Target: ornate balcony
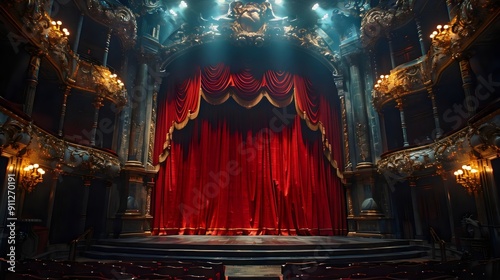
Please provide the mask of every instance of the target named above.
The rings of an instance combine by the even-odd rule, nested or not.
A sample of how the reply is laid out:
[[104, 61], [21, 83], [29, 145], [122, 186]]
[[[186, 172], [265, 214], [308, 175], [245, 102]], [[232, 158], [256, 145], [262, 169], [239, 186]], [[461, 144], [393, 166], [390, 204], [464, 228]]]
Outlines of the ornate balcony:
[[0, 150], [5, 153], [26, 158], [43, 166], [48, 166], [73, 175], [90, 176], [98, 178], [109, 179], [118, 176], [121, 169], [121, 164], [117, 155], [111, 152], [72, 143], [58, 138], [41, 129], [2, 106], [0, 109]]
[[[499, 5], [497, 1], [462, 1], [456, 9], [460, 12], [446, 25], [438, 26], [438, 30], [431, 35], [432, 41], [431, 47], [427, 54], [415, 60], [399, 66], [391, 70], [385, 86], [374, 87], [372, 94], [373, 104], [376, 109], [380, 111], [384, 104], [402, 97], [413, 94], [420, 91], [425, 91], [427, 87], [437, 84], [443, 71], [452, 63], [454, 59], [459, 59], [482, 33], [489, 27], [491, 22], [500, 15]], [[373, 28], [371, 21], [366, 17], [370, 17], [370, 11], [363, 20], [362, 30], [366, 33], [369, 28]], [[364, 42], [364, 46], [370, 46], [372, 43]], [[371, 17], [374, 17], [376, 13], [374, 13]]]
[[[23, 1], [8, 0], [0, 4], [0, 12], [17, 31], [21, 37], [21, 41], [29, 43], [35, 47], [34, 55], [44, 56], [54, 68], [62, 82], [69, 86], [77, 88], [85, 92], [91, 93], [107, 99], [120, 107], [126, 104], [127, 100], [127, 93], [124, 87], [115, 86], [115, 83], [104, 78], [112, 75], [109, 68], [92, 64], [79, 58], [71, 49], [68, 43], [67, 31], [65, 32], [59, 28], [60, 24], [49, 16], [45, 10], [47, 0]], [[131, 31], [134, 35], [135, 30]]]
[[478, 120], [469, 126], [450, 135], [440, 139], [431, 144], [390, 152], [383, 155], [381, 159], [377, 164], [378, 172], [393, 180], [403, 180], [410, 177], [427, 174], [440, 173], [445, 170], [451, 170], [459, 162], [469, 162], [471, 153], [477, 156], [475, 157], [488, 158], [495, 157], [500, 151], [500, 110], [497, 110], [483, 118]]

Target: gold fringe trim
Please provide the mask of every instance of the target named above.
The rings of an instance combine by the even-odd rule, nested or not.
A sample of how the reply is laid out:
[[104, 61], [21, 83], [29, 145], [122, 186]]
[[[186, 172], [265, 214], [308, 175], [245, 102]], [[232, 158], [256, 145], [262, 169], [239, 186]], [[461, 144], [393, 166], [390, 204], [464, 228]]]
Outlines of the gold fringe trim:
[[[262, 90], [255, 99], [249, 101], [239, 98], [232, 90], [228, 90], [226, 94], [222, 98], [218, 99], [212, 98], [206, 95], [200, 87], [199, 94], [206, 102], [212, 105], [219, 105], [224, 103], [231, 97], [241, 106], [248, 109], [255, 106], [265, 97], [273, 106], [281, 108], [288, 106], [295, 99], [295, 90], [288, 99], [282, 102], [278, 102], [269, 95], [266, 90]], [[344, 179], [343, 173], [338, 166], [338, 163], [334, 160], [331, 145], [326, 137], [325, 128], [321, 121], [314, 125], [308, 117], [306, 111], [301, 111], [296, 101], [295, 106], [297, 114], [305, 121], [308, 128], [314, 131], [320, 129], [322, 137], [323, 148], [324, 154], [332, 167], [336, 169], [337, 178]], [[180, 130], [184, 128], [190, 120], [195, 120], [198, 116], [201, 103], [201, 98], [198, 98], [198, 103], [195, 112], [189, 112], [187, 117], [180, 123], [173, 122], [166, 136], [166, 139], [163, 146], [163, 151], [159, 156], [159, 163], [154, 167], [159, 170], [159, 165], [165, 161], [170, 154], [170, 150], [173, 132], [175, 127], [176, 130]]]

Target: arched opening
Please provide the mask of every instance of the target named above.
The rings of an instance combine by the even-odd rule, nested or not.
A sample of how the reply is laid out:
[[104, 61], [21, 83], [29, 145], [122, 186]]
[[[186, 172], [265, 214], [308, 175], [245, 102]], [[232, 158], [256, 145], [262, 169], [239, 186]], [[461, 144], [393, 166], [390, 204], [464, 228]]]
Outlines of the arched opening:
[[279, 48], [275, 45], [256, 49], [206, 45], [181, 56], [167, 66], [168, 79], [164, 80], [158, 101], [158, 111], [155, 147], [155, 155], [159, 169], [153, 201], [153, 233], [158, 234], [256, 235], [263, 234], [288, 235], [342, 235], [346, 233], [346, 220], [344, 194], [336, 164], [342, 164], [342, 136], [340, 125], [338, 96], [331, 72], [311, 56], [291, 48]]

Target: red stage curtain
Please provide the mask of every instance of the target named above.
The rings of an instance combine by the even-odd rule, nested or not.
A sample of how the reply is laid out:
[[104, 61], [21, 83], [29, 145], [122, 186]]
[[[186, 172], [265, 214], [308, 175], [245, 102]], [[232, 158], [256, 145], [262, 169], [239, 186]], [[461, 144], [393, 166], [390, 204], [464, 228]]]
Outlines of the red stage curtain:
[[[260, 79], [254, 78], [249, 70], [231, 74], [230, 67], [220, 64], [199, 70], [190, 78], [176, 86], [171, 86], [165, 100], [159, 102], [157, 130], [155, 148], [155, 158], [160, 158], [160, 165], [154, 197], [154, 234], [278, 234], [341, 235], [346, 233], [344, 194], [339, 179], [324, 154], [325, 137], [329, 140], [334, 159], [341, 160], [338, 119], [335, 110], [327, 96], [320, 96], [307, 79], [286, 72], [266, 71]], [[253, 108], [247, 110], [231, 102], [216, 106], [203, 102], [200, 110], [200, 88], [205, 99], [212, 104], [222, 104], [234, 89], [235, 101], [241, 104], [239, 98], [244, 99]], [[267, 90], [270, 104], [284, 108], [278, 109], [265, 102], [256, 102], [263, 89]], [[297, 104], [284, 107], [291, 102], [294, 95]], [[300, 119], [305, 110], [307, 117], [307, 122]], [[321, 127], [322, 131], [311, 131], [307, 126], [316, 130]], [[180, 130], [172, 130], [172, 123]], [[294, 105], [300, 115], [295, 114]]]

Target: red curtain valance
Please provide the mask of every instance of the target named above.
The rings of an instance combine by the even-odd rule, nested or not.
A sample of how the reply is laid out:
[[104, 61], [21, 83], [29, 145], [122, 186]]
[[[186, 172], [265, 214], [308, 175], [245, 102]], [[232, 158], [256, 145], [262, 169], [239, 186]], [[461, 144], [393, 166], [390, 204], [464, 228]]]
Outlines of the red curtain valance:
[[[239, 104], [247, 108], [251, 108], [260, 102], [262, 98], [266, 97], [272, 105], [282, 108], [288, 105], [295, 99], [297, 114], [306, 121], [309, 128], [313, 130], [321, 130], [323, 137], [323, 142], [326, 155], [337, 169], [337, 162], [341, 162], [340, 147], [331, 147], [329, 139], [333, 139], [333, 129], [338, 129], [337, 118], [332, 118], [330, 107], [332, 102], [328, 95], [333, 93], [321, 92], [314, 88], [310, 80], [299, 75], [283, 71], [268, 70], [259, 75], [246, 68], [233, 73], [231, 67], [220, 62], [219, 64], [196, 68], [193, 75], [179, 83], [174, 80], [170, 81], [165, 104], [159, 104], [167, 108], [159, 108], [160, 117], [164, 113], [164, 119], [158, 121], [167, 123], [168, 131], [161, 131], [156, 140], [156, 151], [161, 151], [156, 158], [162, 163], [168, 155], [168, 148], [173, 128], [182, 129], [188, 121], [197, 117], [199, 111], [201, 96], [209, 103], [216, 105], [221, 104], [231, 97]], [[334, 156], [332, 151], [337, 151]]]

